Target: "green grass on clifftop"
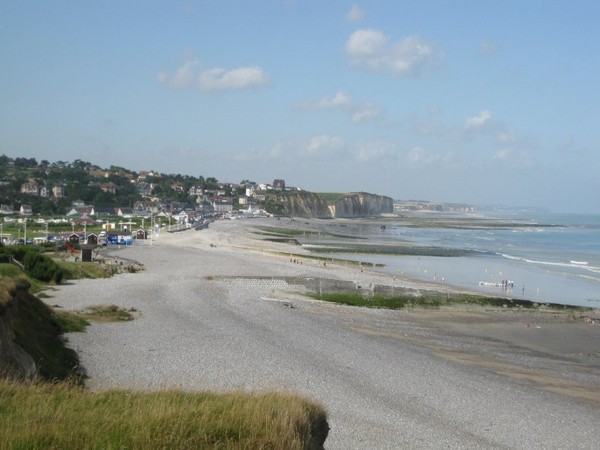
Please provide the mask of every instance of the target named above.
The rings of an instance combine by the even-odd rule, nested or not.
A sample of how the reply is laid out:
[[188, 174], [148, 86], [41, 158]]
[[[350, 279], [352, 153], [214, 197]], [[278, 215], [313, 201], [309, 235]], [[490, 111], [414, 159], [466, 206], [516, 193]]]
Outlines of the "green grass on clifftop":
[[330, 203], [335, 203], [346, 195], [345, 193], [330, 193], [320, 192], [315, 194], [322, 198], [325, 202]]

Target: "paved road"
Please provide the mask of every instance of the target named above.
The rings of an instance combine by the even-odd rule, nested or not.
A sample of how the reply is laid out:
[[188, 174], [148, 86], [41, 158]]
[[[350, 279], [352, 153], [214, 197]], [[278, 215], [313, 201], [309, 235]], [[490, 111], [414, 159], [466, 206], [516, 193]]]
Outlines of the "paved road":
[[[124, 274], [109, 280], [87, 280], [61, 287], [50, 302], [77, 309], [85, 305], [113, 303], [140, 311], [133, 322], [92, 326], [87, 333], [69, 335], [70, 344], [78, 350], [90, 377], [91, 388], [122, 387], [146, 388], [172, 386], [188, 389], [292, 390], [322, 402], [329, 412], [331, 432], [326, 442], [326, 449], [477, 448], [600, 448], [600, 408], [596, 405], [534, 388], [529, 382], [517, 380], [474, 366], [436, 357], [431, 350], [376, 330], [389, 330], [392, 322], [395, 334], [427, 332], [422, 325], [403, 320], [402, 312], [367, 310], [328, 305], [278, 293], [279, 284], [266, 281], [241, 283], [212, 278], [218, 276], [311, 274], [317, 269], [285, 263], [275, 265], [255, 256], [217, 248], [179, 248], [156, 242], [153, 246], [137, 246], [121, 249], [122, 256], [144, 262], [146, 271], [136, 274]], [[464, 340], [456, 339], [459, 348]]]

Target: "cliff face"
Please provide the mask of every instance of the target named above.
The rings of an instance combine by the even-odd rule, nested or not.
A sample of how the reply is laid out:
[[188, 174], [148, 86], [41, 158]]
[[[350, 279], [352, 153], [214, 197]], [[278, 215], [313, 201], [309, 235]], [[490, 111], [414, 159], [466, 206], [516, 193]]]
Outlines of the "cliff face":
[[298, 192], [296, 193], [288, 193], [274, 196], [273, 200], [282, 205], [282, 213], [291, 217], [320, 218], [342, 217], [344, 218], [376, 216], [376, 215], [393, 212], [393, 199], [389, 197], [366, 193], [352, 193], [346, 194], [333, 204], [329, 204], [321, 197], [317, 194], [309, 192]]
[[283, 204], [284, 212], [287, 215], [292, 217], [317, 218], [327, 218], [331, 217], [327, 203], [319, 196], [317, 194], [308, 192], [299, 192], [297, 193], [281, 195], [276, 196], [276, 200]]
[[79, 363], [77, 353], [72, 349], [67, 347], [62, 337], [63, 328], [54, 311], [47, 305], [29, 292], [30, 284], [26, 279], [16, 279], [14, 280], [3, 280], [0, 284], [0, 376], [18, 379], [37, 377], [48, 380], [63, 380], [75, 375]]
[[335, 202], [335, 216], [347, 218], [358, 217], [366, 217], [393, 212], [393, 199], [389, 197], [365, 193], [352, 193], [347, 195]]
[[23, 290], [27, 292], [28, 286], [21, 283], [17, 283], [7, 289], [5, 298], [0, 299], [0, 376], [16, 379], [31, 379], [36, 375], [37, 369], [36, 365], [33, 359], [17, 342], [14, 323], [17, 319], [19, 304], [19, 299]]

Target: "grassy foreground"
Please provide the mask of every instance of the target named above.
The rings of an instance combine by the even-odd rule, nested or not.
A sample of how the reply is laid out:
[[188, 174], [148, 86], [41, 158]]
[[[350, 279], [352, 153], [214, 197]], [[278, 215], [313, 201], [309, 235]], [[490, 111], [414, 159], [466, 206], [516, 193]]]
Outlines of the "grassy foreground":
[[320, 448], [328, 432], [325, 412], [321, 406], [311, 401], [287, 394], [254, 394], [238, 393], [226, 394], [196, 393], [166, 390], [153, 392], [111, 391], [96, 393], [65, 383], [20, 385], [0, 381], [0, 448], [7, 449], [199, 449], [207, 448], [230, 449], [299, 449]]

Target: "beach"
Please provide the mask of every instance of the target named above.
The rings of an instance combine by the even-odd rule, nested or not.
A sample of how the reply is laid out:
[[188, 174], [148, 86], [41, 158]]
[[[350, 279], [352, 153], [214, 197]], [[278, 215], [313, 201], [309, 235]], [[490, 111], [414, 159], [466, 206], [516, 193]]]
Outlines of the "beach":
[[176, 387], [187, 390], [291, 391], [323, 403], [329, 413], [330, 432], [325, 449], [447, 448], [597, 448], [600, 440], [600, 333], [599, 310], [527, 310], [457, 305], [435, 309], [387, 310], [344, 306], [310, 299], [299, 280], [345, 280], [361, 286], [380, 285], [423, 290], [467, 291], [442, 284], [403, 279], [371, 268], [312, 259], [305, 250], [290, 243], [264, 240], [256, 229], [281, 226], [275, 218], [215, 221], [206, 229], [161, 234], [155, 239], [135, 242], [134, 246], [104, 249], [105, 256], [126, 263], [136, 260], [145, 266], [142, 272], [121, 274], [110, 279], [78, 281], [59, 286], [46, 302], [66, 309], [79, 310], [89, 305], [112, 304], [134, 310], [135, 319], [130, 322], [91, 325], [85, 333], [69, 333], [68, 344], [79, 353], [91, 390], [115, 388], [151, 389]]

